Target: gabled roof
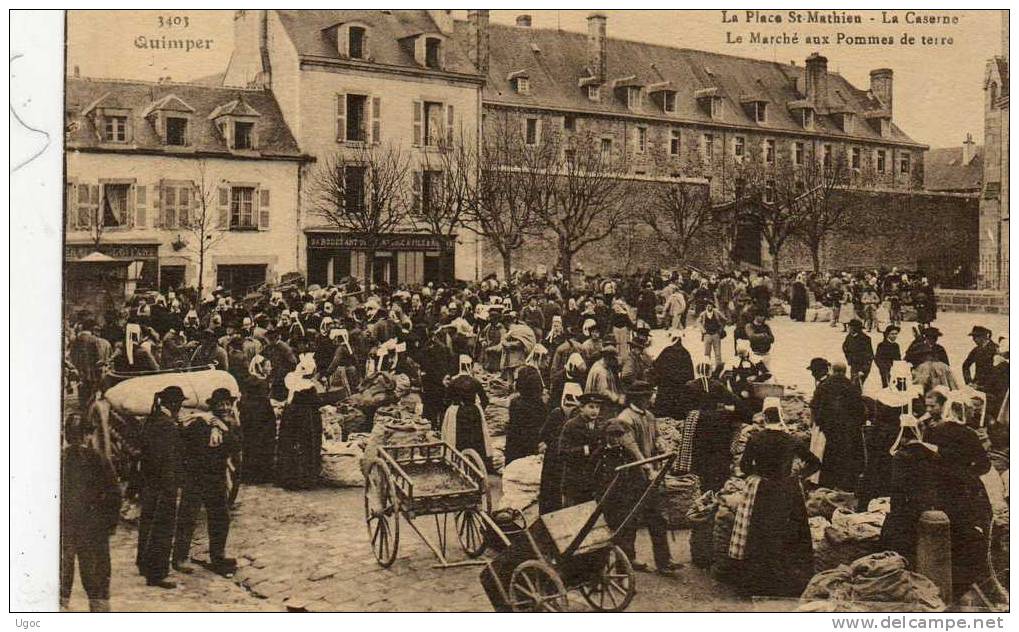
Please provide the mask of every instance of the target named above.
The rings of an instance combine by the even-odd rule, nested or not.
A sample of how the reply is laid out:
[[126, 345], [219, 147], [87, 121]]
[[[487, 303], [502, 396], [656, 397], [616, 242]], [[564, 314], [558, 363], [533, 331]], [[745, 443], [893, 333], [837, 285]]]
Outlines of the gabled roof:
[[[280, 10], [276, 11], [285, 30], [299, 56], [311, 56], [340, 59], [336, 46], [334, 26], [355, 21], [371, 27], [370, 50], [371, 61], [379, 64], [412, 68], [424, 71], [415, 61], [413, 51], [401, 44], [401, 40], [426, 33], [442, 34], [439, 27], [426, 10], [406, 10], [392, 11], [369, 10]], [[470, 62], [465, 49], [448, 37], [444, 55], [445, 71], [466, 74], [476, 74], [476, 69]]]
[[118, 148], [124, 151], [152, 152], [166, 149], [149, 119], [144, 116], [156, 104], [171, 98], [176, 99], [193, 109], [189, 149], [198, 152], [230, 153], [209, 115], [218, 109], [228, 105], [233, 109], [256, 111], [261, 114], [256, 124], [260, 148], [255, 152], [266, 157], [302, 158], [298, 145], [285, 122], [271, 91], [218, 87], [178, 83], [166, 83], [78, 78], [68, 77], [66, 81], [66, 96], [65, 107], [70, 117], [66, 144], [70, 149], [98, 147], [102, 145], [97, 136], [94, 117], [88, 115], [88, 108], [94, 109], [97, 102], [102, 107], [113, 107], [130, 110], [132, 123], [132, 144]]
[[143, 116], [147, 116], [151, 113], [157, 111], [168, 111], [190, 113], [192, 114], [196, 111], [189, 105], [174, 94], [170, 94], [154, 102], [143, 112]]
[[[711, 124], [726, 123], [764, 130], [770, 129], [800, 133], [804, 131], [797, 117], [785, 105], [803, 98], [796, 88], [806, 70], [802, 67], [743, 57], [609, 38], [606, 43], [606, 80], [634, 75], [646, 85], [669, 80], [677, 91], [676, 114], [655, 114], [681, 121]], [[490, 65], [482, 98], [490, 103], [615, 114], [629, 114], [624, 101], [604, 92], [600, 102], [589, 101], [577, 80], [590, 75], [587, 34], [540, 28], [524, 28], [490, 23]], [[865, 91], [855, 87], [837, 73], [830, 72], [828, 84], [832, 103], [861, 114], [879, 108], [878, 102]], [[857, 126], [853, 137], [882, 142], [917, 143], [893, 123], [890, 138], [883, 138], [877, 130], [864, 123]], [[711, 90], [728, 102], [725, 120], [715, 121], [698, 105], [696, 98]], [[765, 123], [754, 122], [740, 104], [741, 94], [773, 103]], [[530, 70], [531, 93], [519, 96], [506, 82], [507, 73], [521, 69]], [[818, 115], [813, 133], [847, 136], [835, 121]], [[467, 42], [468, 22], [458, 21], [455, 26], [458, 40]], [[537, 55], [532, 49], [532, 43], [542, 52]]]
[[224, 104], [216, 108], [209, 114], [208, 118], [215, 119], [221, 116], [225, 116], [229, 115], [234, 116], [257, 117], [262, 115], [247, 103], [241, 95], [239, 98]]
[[980, 191], [983, 174], [983, 146], [977, 144], [974, 148], [974, 155], [968, 163], [963, 164], [963, 147], [937, 148], [928, 150], [924, 163], [924, 188], [933, 191], [953, 191], [957, 192], [968, 191]]

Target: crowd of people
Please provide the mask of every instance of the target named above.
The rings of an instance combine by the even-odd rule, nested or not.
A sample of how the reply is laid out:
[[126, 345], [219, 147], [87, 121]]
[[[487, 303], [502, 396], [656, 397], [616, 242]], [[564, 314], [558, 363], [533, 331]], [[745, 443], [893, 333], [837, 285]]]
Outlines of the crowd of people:
[[[816, 358], [809, 367], [817, 383], [811, 407], [816, 432], [826, 439], [824, 450], [809, 450], [775, 428], [752, 435], [738, 468], [751, 484], [733, 536], [730, 555], [742, 565], [742, 588], [754, 594], [792, 594], [804, 584], [789, 570], [811, 553], [802, 486], [819, 469], [821, 486], [857, 492], [861, 499], [892, 497], [888, 547], [912, 555], [917, 512], [936, 507], [949, 512], [960, 583], [977, 580], [978, 564], [966, 565], [985, 542], [989, 508], [978, 479], [989, 469], [985, 446], [955, 407], [959, 390], [937, 331], [934, 291], [922, 276], [889, 271], [795, 276], [778, 291], [768, 274], [740, 271], [712, 274], [690, 271], [567, 280], [558, 275], [528, 276], [452, 286], [364, 287], [353, 279], [328, 287], [294, 285], [236, 299], [218, 287], [205, 301], [188, 291], [142, 296], [120, 311], [102, 315], [76, 313], [66, 324], [67, 369], [83, 412], [95, 395], [126, 376], [207, 366], [230, 372], [239, 386], [239, 400], [225, 388], [212, 393], [206, 415], [183, 416], [181, 388], [172, 385], [158, 392], [139, 435], [135, 488], [141, 504], [137, 565], [151, 586], [171, 588], [170, 569], [190, 574], [190, 543], [197, 511], [204, 507], [209, 517], [210, 569], [229, 576], [236, 563], [226, 555], [232, 471], [239, 465], [240, 480], [302, 490], [318, 483], [322, 435], [321, 404], [352, 393], [375, 373], [401, 374], [420, 395], [420, 414], [457, 449], [475, 448], [495, 471], [485, 412], [488, 396], [475, 367], [500, 375], [512, 388], [504, 462], [543, 453], [539, 502], [541, 514], [601, 497], [614, 465], [661, 455], [658, 418], [686, 419], [689, 441], [676, 466], [701, 478], [701, 490], [719, 490], [731, 473], [730, 440], [763, 409], [751, 384], [771, 381], [775, 336], [768, 322], [779, 303], [787, 299], [791, 320], [803, 321], [807, 307], [820, 303], [832, 309], [832, 325], [846, 324], [845, 359]], [[106, 513], [64, 533], [87, 532], [65, 540], [65, 568], [77, 557], [89, 599], [108, 600], [109, 552], [101, 547], [115, 523], [110, 469], [86, 454], [88, 415], [70, 415], [65, 432], [65, 478], [80, 476], [63, 501], [78, 508], [107, 507]], [[962, 364], [965, 382], [987, 394], [987, 410], [996, 414], [1008, 397], [1008, 350], [979, 325], [971, 332], [976, 346]], [[655, 573], [676, 575], [658, 491], [647, 495], [639, 517], [616, 537], [638, 571], [649, 567], [635, 558], [637, 526], [650, 530]], [[651, 479], [655, 467], [634, 468], [614, 489], [605, 517], [611, 528], [620, 527], [632, 507], [633, 491]], [[905, 455], [916, 452], [935, 463], [928, 492], [921, 499], [900, 473]], [[901, 354], [897, 340], [906, 307], [915, 311], [917, 338]], [[884, 386], [876, 399], [864, 397], [861, 386], [875, 365]], [[667, 329], [668, 343], [655, 357], [648, 353], [654, 329]], [[686, 349], [682, 332], [692, 326], [700, 332], [702, 347]], [[902, 438], [900, 414], [915, 415], [917, 432]], [[995, 424], [990, 443], [1007, 448], [1007, 425]], [[736, 360], [724, 364], [721, 344], [732, 334]], [[867, 329], [880, 330], [884, 339], [873, 351]], [[70, 585], [62, 573], [61, 597], [69, 597]]]

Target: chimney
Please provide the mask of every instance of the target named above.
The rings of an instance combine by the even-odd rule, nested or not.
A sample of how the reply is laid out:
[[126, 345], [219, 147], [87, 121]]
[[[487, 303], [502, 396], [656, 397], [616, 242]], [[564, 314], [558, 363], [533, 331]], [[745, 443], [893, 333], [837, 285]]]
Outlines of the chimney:
[[516, 27], [530, 28], [532, 25], [532, 16], [528, 14], [523, 14], [516, 17]]
[[489, 10], [468, 10], [468, 30], [469, 34], [468, 51], [470, 60], [482, 75], [487, 75], [489, 66], [489, 22], [490, 14]]
[[893, 71], [888, 68], [874, 69], [870, 72], [871, 86], [871, 92], [888, 112], [892, 117], [893, 109]]
[[452, 34], [454, 21], [452, 14], [452, 10], [446, 9], [440, 10], [427, 10], [429, 15], [438, 27], [440, 33], [447, 35]]
[[234, 33], [233, 52], [222, 84], [229, 86], [242, 87], [271, 87], [271, 67], [267, 43], [268, 27], [267, 10], [237, 10], [234, 14]]
[[606, 82], [606, 53], [607, 43], [606, 39], [607, 25], [607, 17], [604, 13], [594, 12], [587, 17], [588, 28], [589, 67], [593, 76], [597, 78], [600, 85]]
[[969, 164], [973, 159], [975, 155], [975, 143], [971, 133], [967, 133], [966, 139], [962, 147], [962, 165], [964, 166]]
[[828, 81], [827, 58], [815, 52], [806, 58], [805, 65], [805, 99], [817, 110], [822, 110], [828, 105]]
[[1007, 63], [1009, 60], [1009, 10], [1005, 9], [1006, 10], [1000, 10], [1001, 24], [1001, 54]]

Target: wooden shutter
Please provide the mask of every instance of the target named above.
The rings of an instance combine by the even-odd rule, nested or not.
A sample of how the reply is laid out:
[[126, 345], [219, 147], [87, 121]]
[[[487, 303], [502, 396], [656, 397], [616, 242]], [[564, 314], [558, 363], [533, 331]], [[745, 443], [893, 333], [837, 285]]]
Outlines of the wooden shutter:
[[90, 227], [94, 224], [99, 224], [102, 222], [101, 205], [101, 192], [100, 185], [96, 184], [94, 185], [90, 185], [90, 194], [89, 213], [88, 226]]
[[218, 192], [218, 220], [217, 225], [219, 229], [224, 230], [228, 229], [230, 219], [229, 215], [230, 211], [229, 207], [230, 197], [230, 191], [229, 187], [219, 187]]
[[193, 196], [192, 185], [188, 184], [177, 188], [177, 221], [179, 227], [189, 227], [191, 203]]
[[269, 189], [259, 189], [258, 212], [258, 230], [269, 230], [270, 212], [270, 193]]
[[454, 105], [448, 105], [447, 108], [446, 135], [447, 143], [452, 143], [454, 138], [453, 134], [454, 130]]
[[419, 100], [415, 100], [413, 103], [413, 146], [421, 146], [423, 140], [422, 136], [423, 128], [423, 102]]
[[161, 193], [162, 183], [152, 185], [149, 200], [149, 207], [151, 210], [151, 222], [153, 228], [163, 228], [163, 216], [162, 197]]
[[134, 185], [135, 196], [135, 226], [142, 229], [147, 228], [147, 187], [144, 185]]
[[345, 94], [340, 93], [336, 95], [336, 138], [337, 142], [346, 142], [346, 101]]
[[413, 171], [412, 196], [412, 211], [415, 213], [420, 213], [422, 209], [422, 171]]
[[172, 185], [165, 185], [163, 197], [163, 220], [162, 224], [164, 228], [171, 229], [178, 228], [179, 225], [176, 211], [177, 207], [177, 187]]
[[80, 230], [90, 228], [92, 215], [90, 208], [91, 207], [90, 188], [89, 184], [78, 184], [77, 187], [76, 205], [75, 203], [73, 224], [75, 228]]
[[381, 98], [376, 96], [372, 98], [372, 116], [371, 139], [372, 143], [379, 144], [381, 140]]

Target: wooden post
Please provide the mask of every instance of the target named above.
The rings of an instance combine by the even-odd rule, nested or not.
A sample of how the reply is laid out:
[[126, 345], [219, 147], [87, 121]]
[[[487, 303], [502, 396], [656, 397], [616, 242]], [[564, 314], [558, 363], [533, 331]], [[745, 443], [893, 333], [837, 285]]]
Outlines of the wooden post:
[[916, 552], [916, 571], [927, 577], [939, 587], [942, 600], [947, 604], [952, 602], [952, 566], [950, 520], [944, 512], [935, 510], [923, 511], [917, 525], [918, 534]]

